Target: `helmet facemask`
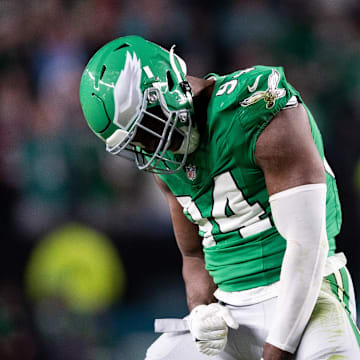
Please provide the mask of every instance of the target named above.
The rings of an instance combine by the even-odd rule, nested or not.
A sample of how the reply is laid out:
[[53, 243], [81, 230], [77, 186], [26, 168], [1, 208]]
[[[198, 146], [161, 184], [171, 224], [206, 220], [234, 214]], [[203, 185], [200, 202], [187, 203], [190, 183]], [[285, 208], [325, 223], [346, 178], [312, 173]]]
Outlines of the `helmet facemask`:
[[[151, 87], [145, 90], [142, 104], [139, 116], [130, 127], [127, 135], [123, 137], [123, 130], [116, 130], [112, 136], [107, 139], [106, 144], [106, 150], [112, 154], [121, 156], [134, 161], [139, 169], [160, 174], [165, 173], [167, 174], [176, 172], [182, 168], [185, 163], [188, 153], [190, 136], [192, 129], [192, 124], [190, 112], [187, 109], [170, 111], [167, 106], [160, 90], [156, 87]], [[176, 160], [165, 156], [172, 142], [174, 132], [178, 132], [183, 137], [183, 141], [181, 145], [186, 150], [181, 154], [177, 155]], [[146, 149], [136, 135], [141, 131], [154, 138], [157, 143], [156, 148], [153, 152], [146, 151]], [[160, 109], [160, 111], [152, 111], [156, 108]]]

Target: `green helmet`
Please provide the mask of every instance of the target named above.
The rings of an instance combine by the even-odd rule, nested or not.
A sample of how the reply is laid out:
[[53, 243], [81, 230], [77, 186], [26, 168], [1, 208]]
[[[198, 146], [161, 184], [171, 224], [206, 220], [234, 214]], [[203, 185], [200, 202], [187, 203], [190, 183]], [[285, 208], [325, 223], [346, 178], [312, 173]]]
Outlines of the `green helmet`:
[[[80, 86], [80, 101], [85, 118], [92, 131], [106, 143], [106, 148], [110, 153], [126, 157], [134, 160], [140, 170], [145, 170], [158, 173], [172, 173], [181, 169], [185, 162], [188, 153], [195, 149], [194, 141], [190, 141], [194, 134], [191, 118], [193, 107], [191, 88], [186, 80], [186, 63], [174, 53], [174, 46], [168, 51], [155, 44], [137, 36], [128, 36], [116, 39], [106, 44], [97, 51], [90, 60], [83, 73]], [[137, 142], [133, 141], [136, 133], [139, 128], [157, 138], [157, 149], [150, 154]], [[175, 156], [170, 156], [166, 154], [171, 143], [171, 138], [175, 132], [180, 132], [184, 139]], [[156, 126], [146, 125], [142, 122], [145, 116], [158, 123]]]

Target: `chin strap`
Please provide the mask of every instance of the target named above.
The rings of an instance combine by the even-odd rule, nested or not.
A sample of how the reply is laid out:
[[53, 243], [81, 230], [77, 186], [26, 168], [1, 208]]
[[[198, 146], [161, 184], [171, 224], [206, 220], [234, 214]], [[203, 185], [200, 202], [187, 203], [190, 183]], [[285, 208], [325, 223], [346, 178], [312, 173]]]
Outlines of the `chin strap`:
[[188, 81], [182, 81], [180, 84], [180, 86], [182, 89], [190, 105], [193, 106], [193, 102], [192, 93], [190, 85]]
[[[190, 128], [190, 129], [186, 126], [180, 127], [179, 130], [181, 130], [184, 134], [184, 138], [178, 150], [172, 152], [175, 154], [185, 154], [186, 150], [188, 154], [189, 154], [195, 151], [199, 145], [200, 135], [198, 131], [196, 124], [195, 126]], [[190, 132], [189, 139], [189, 144], [187, 147], [187, 138], [188, 132]]]

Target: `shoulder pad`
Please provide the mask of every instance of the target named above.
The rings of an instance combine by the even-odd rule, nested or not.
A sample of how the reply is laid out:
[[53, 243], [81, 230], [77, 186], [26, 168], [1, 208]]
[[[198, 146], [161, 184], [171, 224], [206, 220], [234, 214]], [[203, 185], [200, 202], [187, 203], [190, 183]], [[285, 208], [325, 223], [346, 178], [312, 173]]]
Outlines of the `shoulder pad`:
[[253, 69], [255, 70], [245, 74], [239, 75], [239, 86], [240, 90], [238, 95], [238, 99], [241, 106], [244, 107], [250, 106], [261, 101], [267, 110], [274, 107], [277, 100], [286, 96], [286, 80], [283, 71], [281, 67], [274, 68], [262, 66], [258, 66]]
[[[248, 107], [259, 102], [264, 109], [272, 109], [278, 100], [287, 97], [288, 91], [290, 86], [287, 82], [282, 67], [270, 67], [258, 65], [244, 70], [240, 70], [228, 75], [219, 77], [211, 74], [216, 79], [217, 83], [214, 93], [214, 101], [219, 105], [219, 110], [223, 110], [232, 107]], [[260, 109], [260, 105], [255, 107]]]

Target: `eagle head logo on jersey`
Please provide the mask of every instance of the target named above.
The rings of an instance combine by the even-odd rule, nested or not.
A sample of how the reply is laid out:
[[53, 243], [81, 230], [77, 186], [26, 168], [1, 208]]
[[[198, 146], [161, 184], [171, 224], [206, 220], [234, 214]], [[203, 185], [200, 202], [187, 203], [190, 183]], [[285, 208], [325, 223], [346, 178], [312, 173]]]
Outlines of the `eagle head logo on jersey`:
[[267, 110], [274, 107], [276, 100], [286, 95], [286, 90], [283, 88], [277, 88], [280, 81], [280, 73], [276, 70], [274, 68], [268, 78], [268, 88], [264, 91], [258, 91], [253, 94], [241, 102], [241, 106], [246, 107], [256, 103], [262, 99], [265, 101]]

